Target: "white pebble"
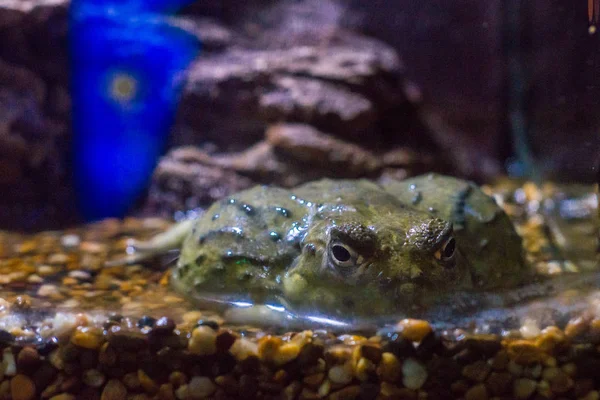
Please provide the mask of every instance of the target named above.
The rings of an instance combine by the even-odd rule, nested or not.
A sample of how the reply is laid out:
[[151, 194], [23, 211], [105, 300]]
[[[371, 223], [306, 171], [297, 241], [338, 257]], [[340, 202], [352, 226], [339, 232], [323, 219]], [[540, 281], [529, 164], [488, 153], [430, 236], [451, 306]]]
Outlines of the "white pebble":
[[15, 359], [11, 349], [10, 347], [5, 349], [4, 349], [3, 353], [2, 366], [5, 375], [10, 376], [15, 376], [17, 371]]
[[86, 280], [91, 278], [91, 274], [89, 272], [78, 270], [74, 270], [70, 272], [69, 272], [68, 276], [75, 279], [82, 280]]
[[427, 379], [428, 374], [426, 368], [413, 358], [408, 358], [403, 364], [402, 368], [403, 378], [403, 382], [404, 386], [410, 389], [417, 390], [424, 384]]
[[37, 292], [37, 296], [42, 297], [47, 297], [53, 295], [59, 294], [59, 290], [57, 286], [52, 284], [44, 284], [39, 287]]
[[78, 235], [72, 234], [68, 234], [63, 236], [62, 235], [61, 242], [62, 246], [70, 248], [74, 247], [79, 246], [81, 240], [80, 239]]
[[189, 393], [192, 399], [201, 399], [206, 398], [213, 394], [216, 389], [215, 385], [213, 383], [209, 378], [200, 376], [196, 376], [191, 379], [188, 386]]
[[340, 384], [344, 385], [350, 383], [353, 377], [352, 375], [352, 371], [350, 367], [349, 363], [341, 365], [336, 365], [331, 368], [328, 373], [328, 376], [331, 381], [336, 384]]
[[541, 331], [536, 320], [529, 318], [524, 321], [524, 322], [520, 329], [520, 332], [523, 337], [523, 338], [528, 339], [534, 338], [540, 335]]

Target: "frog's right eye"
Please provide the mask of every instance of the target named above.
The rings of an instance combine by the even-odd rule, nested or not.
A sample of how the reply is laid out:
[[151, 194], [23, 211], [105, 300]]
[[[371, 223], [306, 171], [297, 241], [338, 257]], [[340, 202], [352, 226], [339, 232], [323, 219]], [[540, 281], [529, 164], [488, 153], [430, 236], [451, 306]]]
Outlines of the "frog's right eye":
[[336, 265], [340, 267], [350, 267], [356, 265], [356, 261], [358, 256], [356, 252], [349, 246], [339, 242], [335, 242], [330, 245], [330, 249], [329, 253], [331, 261]]
[[456, 251], [456, 240], [451, 236], [442, 246], [441, 248], [436, 251], [434, 255], [436, 259], [443, 262], [448, 263], [453, 261]]

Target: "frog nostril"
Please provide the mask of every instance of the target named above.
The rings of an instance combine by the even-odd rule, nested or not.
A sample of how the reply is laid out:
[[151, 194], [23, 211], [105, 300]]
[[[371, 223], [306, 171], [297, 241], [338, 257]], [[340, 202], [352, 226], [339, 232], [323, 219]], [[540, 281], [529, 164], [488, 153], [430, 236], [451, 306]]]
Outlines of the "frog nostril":
[[306, 252], [310, 255], [315, 255], [316, 253], [316, 249], [315, 245], [311, 243], [312, 244], [307, 244], [304, 248]]

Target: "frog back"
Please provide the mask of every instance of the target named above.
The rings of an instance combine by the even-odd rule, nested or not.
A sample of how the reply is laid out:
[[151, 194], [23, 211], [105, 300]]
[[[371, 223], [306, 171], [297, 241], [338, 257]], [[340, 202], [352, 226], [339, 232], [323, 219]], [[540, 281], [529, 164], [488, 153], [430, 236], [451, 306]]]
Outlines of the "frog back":
[[213, 204], [198, 220], [183, 244], [179, 260], [173, 276], [175, 286], [187, 292], [211, 291], [235, 291], [237, 287], [244, 292], [248, 290], [261, 291], [277, 287], [277, 281], [284, 268], [299, 254], [299, 244], [309, 223], [310, 206], [300, 202], [287, 190], [277, 187], [259, 186], [240, 192]]
[[452, 223], [459, 250], [469, 264], [473, 281], [476, 287], [491, 288], [511, 287], [523, 282], [529, 275], [529, 269], [523, 258], [522, 242], [507, 214], [497, 204], [493, 198], [485, 194], [478, 186], [471, 182], [451, 177], [435, 174], [428, 174], [401, 181], [389, 181], [383, 183], [383, 187], [405, 204]]

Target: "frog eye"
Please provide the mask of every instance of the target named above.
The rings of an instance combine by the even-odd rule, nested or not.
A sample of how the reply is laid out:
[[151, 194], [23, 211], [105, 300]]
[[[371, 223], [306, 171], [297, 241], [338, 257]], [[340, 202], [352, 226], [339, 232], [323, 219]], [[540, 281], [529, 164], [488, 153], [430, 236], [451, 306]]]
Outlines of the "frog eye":
[[329, 253], [330, 257], [334, 264], [341, 267], [347, 267], [356, 265], [357, 254], [352, 248], [342, 243], [336, 242], [331, 244]]
[[438, 260], [443, 262], [447, 262], [452, 261], [456, 252], [456, 243], [455, 238], [451, 237], [434, 253], [434, 257]]

